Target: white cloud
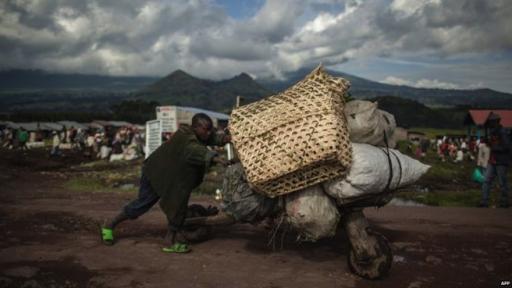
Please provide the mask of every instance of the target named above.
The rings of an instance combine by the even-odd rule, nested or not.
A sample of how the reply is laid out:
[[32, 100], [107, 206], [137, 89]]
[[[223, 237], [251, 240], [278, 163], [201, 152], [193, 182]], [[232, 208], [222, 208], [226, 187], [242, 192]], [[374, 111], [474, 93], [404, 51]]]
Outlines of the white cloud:
[[384, 80], [380, 81], [382, 83], [394, 85], [408, 86], [412, 87], [421, 88], [429, 88], [452, 89], [460, 89], [459, 85], [453, 83], [445, 82], [441, 81], [437, 79], [427, 79], [423, 78], [416, 81], [412, 81], [397, 77], [391, 76], [387, 76]]
[[[0, 1], [0, 67], [38, 68], [63, 71], [133, 75], [164, 75], [176, 69], [183, 69], [197, 76], [216, 79], [230, 77], [244, 71], [260, 77], [270, 73], [281, 77], [284, 72], [318, 64], [335, 65], [349, 60], [376, 57], [392, 57], [399, 61], [403, 55], [437, 59], [467, 53], [493, 53], [512, 50], [512, 0], [463, 0], [459, 1], [423, 0], [366, 1], [342, 0], [268, 0], [253, 16], [240, 19], [232, 18], [211, 0], [180, 1], [176, 0], [121, 1], [69, 0], [21, 1]], [[448, 87], [455, 84], [426, 78], [413, 85]], [[504, 73], [503, 69], [494, 73]], [[399, 81], [390, 77], [389, 81]]]
[[398, 77], [390, 76], [389, 76], [384, 79], [385, 80], [379, 81], [382, 83], [394, 85], [407, 86], [414, 86], [414, 83], [410, 81]]

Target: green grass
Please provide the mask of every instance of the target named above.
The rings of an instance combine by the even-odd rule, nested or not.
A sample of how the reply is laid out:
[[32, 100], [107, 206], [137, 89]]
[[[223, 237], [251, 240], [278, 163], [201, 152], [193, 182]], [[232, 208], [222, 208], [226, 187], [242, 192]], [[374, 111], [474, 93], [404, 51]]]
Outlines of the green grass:
[[431, 128], [417, 127], [413, 127], [408, 129], [410, 131], [421, 132], [425, 134], [429, 139], [435, 139], [439, 134], [439, 136], [452, 135], [462, 135], [467, 133], [467, 129], [443, 129]]
[[117, 192], [136, 192], [137, 188], [135, 187], [131, 189], [126, 189], [116, 188], [106, 185], [100, 178], [96, 178], [85, 176], [75, 176], [65, 182], [63, 185], [64, 188], [72, 191], [81, 192], [106, 192], [110, 193]]
[[140, 176], [140, 163], [136, 162], [118, 162], [110, 163], [106, 161], [95, 161], [72, 167], [72, 169], [78, 172], [73, 173], [74, 176], [64, 183], [65, 188], [73, 191], [106, 192], [124, 192], [137, 191], [137, 187], [126, 189], [121, 189], [120, 186], [124, 184], [137, 183]]
[[396, 196], [402, 199], [408, 200], [412, 200], [416, 202], [431, 206], [458, 207], [473, 207], [479, 202], [481, 195], [480, 190], [476, 189], [471, 189], [464, 191], [447, 191], [437, 190], [426, 192], [417, 192], [407, 191], [399, 192]]
[[[118, 162], [111, 163], [104, 161], [95, 161], [73, 167], [79, 173], [65, 182], [63, 185], [68, 190], [80, 192], [136, 192], [138, 188], [134, 187], [129, 189], [121, 189], [120, 186], [126, 183], [138, 183], [141, 167], [141, 163], [135, 162], [136, 163]], [[215, 195], [215, 190], [222, 187], [222, 180], [224, 167], [218, 166], [213, 166], [210, 170], [208, 174], [205, 175], [204, 180], [192, 193], [196, 195]]]
[[[481, 196], [481, 184], [476, 183], [471, 180], [472, 173], [476, 166], [476, 161], [466, 160], [461, 163], [454, 163], [450, 160], [442, 162], [435, 151], [429, 150], [426, 157], [418, 160], [431, 166], [428, 172], [419, 179], [414, 185], [423, 189], [427, 188], [429, 192], [420, 192], [413, 188], [406, 188], [398, 192], [395, 196], [407, 200], [412, 200], [424, 204], [434, 206], [445, 206], [474, 207], [479, 203]], [[411, 150], [407, 149], [408, 141], [400, 141], [398, 147], [399, 151], [415, 159], [412, 151], [415, 151], [416, 147], [412, 145]], [[496, 204], [499, 192], [496, 186], [497, 178], [491, 191], [491, 204]], [[508, 182], [512, 184], [512, 169], [509, 169]]]

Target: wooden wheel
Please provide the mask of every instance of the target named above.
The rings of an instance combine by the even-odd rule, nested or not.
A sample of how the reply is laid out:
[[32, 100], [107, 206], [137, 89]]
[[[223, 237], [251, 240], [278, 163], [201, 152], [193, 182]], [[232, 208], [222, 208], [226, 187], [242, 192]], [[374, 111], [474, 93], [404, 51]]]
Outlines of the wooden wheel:
[[352, 272], [366, 279], [378, 279], [383, 277], [389, 273], [393, 259], [392, 254], [388, 240], [381, 234], [370, 230], [367, 236], [375, 238], [377, 244], [374, 248], [378, 256], [371, 257], [362, 255], [356, 256], [354, 249], [350, 249], [348, 260], [348, 264]]

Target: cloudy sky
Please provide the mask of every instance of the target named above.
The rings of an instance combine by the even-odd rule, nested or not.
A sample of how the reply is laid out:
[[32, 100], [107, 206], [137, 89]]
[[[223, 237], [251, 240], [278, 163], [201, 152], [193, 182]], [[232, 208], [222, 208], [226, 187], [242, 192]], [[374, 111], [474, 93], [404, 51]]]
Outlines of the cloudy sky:
[[330, 68], [381, 82], [421, 87], [460, 88], [464, 89], [486, 87], [512, 93], [512, 0], [310, 0], [193, 0], [187, 1], [159, 0], [149, 1], [87, 0], [1, 0], [0, 5], [0, 69], [17, 68], [37, 68], [52, 71], [118, 75], [140, 75], [163, 76], [177, 69], [182, 69], [198, 77], [213, 79], [225, 79], [245, 71], [255, 77], [275, 76], [280, 77], [299, 68], [323, 63]]

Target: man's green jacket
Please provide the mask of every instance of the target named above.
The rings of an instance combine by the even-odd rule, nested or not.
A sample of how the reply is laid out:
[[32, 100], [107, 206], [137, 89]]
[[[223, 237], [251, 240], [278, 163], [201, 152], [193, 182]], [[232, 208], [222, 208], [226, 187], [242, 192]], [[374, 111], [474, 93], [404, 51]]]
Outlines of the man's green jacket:
[[179, 129], [168, 142], [166, 142], [153, 152], [144, 163], [143, 174], [148, 178], [152, 188], [160, 197], [160, 206], [166, 215], [170, 224], [177, 225], [181, 225], [184, 219], [190, 194], [202, 181], [205, 172], [211, 164], [212, 158], [217, 154], [209, 150], [206, 146], [208, 144], [220, 144], [217, 139], [213, 139], [208, 143], [204, 143], [199, 140], [194, 133], [191, 127], [182, 125]]

